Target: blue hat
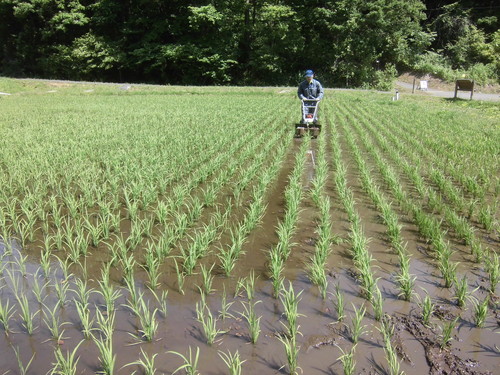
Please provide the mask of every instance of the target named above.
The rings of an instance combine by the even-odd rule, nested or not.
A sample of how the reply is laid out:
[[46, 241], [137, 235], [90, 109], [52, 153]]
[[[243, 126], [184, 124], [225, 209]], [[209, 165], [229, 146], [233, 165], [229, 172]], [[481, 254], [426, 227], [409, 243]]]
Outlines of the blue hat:
[[311, 70], [307, 70], [305, 73], [305, 77], [312, 77], [314, 74], [315, 73]]

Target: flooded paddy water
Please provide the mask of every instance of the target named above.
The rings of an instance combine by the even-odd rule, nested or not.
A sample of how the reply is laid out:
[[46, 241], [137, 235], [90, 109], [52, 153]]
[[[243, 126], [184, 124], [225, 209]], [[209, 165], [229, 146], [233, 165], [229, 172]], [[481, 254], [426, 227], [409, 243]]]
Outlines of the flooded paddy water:
[[[238, 355], [243, 374], [349, 374], [347, 361], [352, 352], [352, 374], [496, 374], [500, 357], [498, 287], [492, 287], [485, 262], [476, 262], [470, 248], [448, 227], [442, 224], [456, 267], [453, 287], [446, 287], [432, 241], [423, 237], [410, 211], [400, 204], [360, 138], [354, 138], [373, 178], [399, 218], [401, 237], [410, 260], [409, 272], [413, 280], [411, 299], [403, 300], [400, 287], [400, 259], [389, 238], [382, 214], [366, 192], [351, 143], [345, 140], [355, 118], [341, 115], [344, 110], [325, 100], [324, 127], [319, 139], [292, 138], [283, 120], [262, 125], [261, 131], [272, 125], [277, 135], [273, 138], [255, 135], [255, 147], [245, 149], [243, 140], [232, 156], [245, 155], [238, 165], [224, 171], [231, 158], [220, 158], [220, 166], [199, 178], [195, 166], [143, 207], [138, 203], [138, 214], [122, 195], [114, 207], [111, 194], [99, 198], [108, 204], [80, 207], [85, 243], [76, 255], [71, 255], [71, 242], [79, 237], [75, 216], [60, 197], [56, 197], [62, 224], [57, 224], [57, 209], [49, 208], [48, 231], [43, 230], [43, 219], [38, 218], [33, 238], [19, 236], [13, 216], [28, 221], [19, 196], [12, 207], [9, 196], [0, 200], [2, 221], [11, 236], [0, 235], [0, 374], [92, 373], [153, 374], [189, 373], [187, 363], [196, 364], [200, 375], [230, 374], [225, 354]], [[371, 269], [382, 298], [382, 317], [377, 317], [374, 298], [370, 300], [362, 286], [363, 271], [352, 252], [355, 221], [348, 214], [335, 179], [342, 163], [346, 169], [346, 185], [352, 193], [355, 210], [367, 242]], [[323, 267], [326, 280], [326, 294], [312, 280], [310, 264], [320, 245], [321, 210], [313, 196], [321, 157], [327, 161], [328, 174], [320, 195], [329, 199], [328, 217], [331, 225], [328, 256]], [[301, 156], [299, 211], [289, 242], [290, 252], [283, 261], [281, 294], [275, 295], [270, 254], [283, 243], [277, 228], [287, 220], [291, 205], [288, 192]], [[298, 300], [295, 343], [297, 366], [293, 372], [286, 346], [292, 327], [285, 306], [286, 295], [291, 289]], [[500, 242], [496, 230], [485, 230], [476, 218], [470, 221], [476, 237], [484, 248], [497, 253]], [[96, 243], [92, 243], [93, 229], [106, 207], [120, 219], [108, 236], [98, 232]], [[420, 200], [412, 182], [381, 148], [387, 164], [394, 168], [409, 199]], [[233, 268], [224, 268], [224, 252], [237, 245], [239, 233], [243, 235]], [[465, 275], [467, 287], [465, 306], [457, 306], [456, 287]], [[196, 257], [193, 269], [188, 269], [189, 252], [200, 239], [204, 253]], [[475, 309], [487, 298], [487, 312], [479, 328]], [[423, 313], [426, 295], [434, 306], [425, 323]], [[251, 219], [251, 210], [261, 208], [257, 225], [249, 231]], [[287, 118], [293, 117], [295, 102], [283, 101]], [[162, 222], [159, 202], [169, 202], [169, 212]], [[178, 186], [195, 175], [192, 185], [184, 194]], [[207, 192], [214, 186], [221, 187], [209, 204]], [[388, 344], [382, 331], [386, 326], [392, 332]], [[390, 364], [388, 350], [394, 350], [397, 363]], [[336, 147], [341, 149], [341, 164], [335, 163]], [[207, 327], [212, 329], [214, 343], [208, 344]], [[360, 325], [356, 336], [356, 319], [363, 310]], [[176, 194], [187, 204], [173, 204]], [[4, 183], [12, 170], [2, 169]], [[223, 146], [203, 160], [214, 159]], [[436, 189], [430, 178], [424, 177], [430, 189]], [[246, 183], [241, 170], [253, 175]], [[440, 216], [426, 207], [427, 197], [422, 205], [431, 215]], [[142, 231], [131, 246], [138, 225]], [[258, 155], [258, 149], [266, 150], [266, 157]], [[273, 170], [272, 155], [279, 159]], [[192, 213], [201, 201], [199, 214]], [[255, 316], [252, 332], [250, 313]], [[262, 198], [263, 206], [252, 206]], [[495, 194], [490, 188], [487, 199]]]

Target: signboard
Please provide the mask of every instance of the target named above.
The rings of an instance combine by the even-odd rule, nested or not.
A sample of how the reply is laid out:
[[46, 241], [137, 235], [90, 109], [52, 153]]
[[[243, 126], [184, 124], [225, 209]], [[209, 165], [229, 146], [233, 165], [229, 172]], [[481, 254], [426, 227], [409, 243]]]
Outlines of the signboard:
[[455, 94], [454, 98], [457, 98], [458, 91], [470, 91], [470, 99], [472, 99], [474, 87], [474, 80], [464, 79], [460, 79], [462, 80], [456, 80], [455, 90]]

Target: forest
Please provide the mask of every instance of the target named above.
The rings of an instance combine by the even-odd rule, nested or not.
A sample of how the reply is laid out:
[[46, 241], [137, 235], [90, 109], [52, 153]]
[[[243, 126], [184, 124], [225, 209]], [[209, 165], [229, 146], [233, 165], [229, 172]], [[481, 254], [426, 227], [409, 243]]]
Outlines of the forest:
[[194, 85], [253, 85], [257, 86], [296, 85], [305, 69], [313, 69], [326, 87], [383, 87], [401, 72], [430, 73], [452, 81], [456, 77], [470, 76], [480, 83], [497, 82], [500, 75], [500, 40], [499, 21], [500, 7], [495, 0], [431, 0], [198, 0], [0, 0], [0, 75], [11, 77], [32, 77], [76, 80]]

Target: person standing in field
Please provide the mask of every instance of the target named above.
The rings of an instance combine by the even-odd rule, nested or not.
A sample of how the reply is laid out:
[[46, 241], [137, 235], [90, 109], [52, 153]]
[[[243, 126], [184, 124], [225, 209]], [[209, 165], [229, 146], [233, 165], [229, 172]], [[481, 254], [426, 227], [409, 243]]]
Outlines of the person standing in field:
[[[307, 70], [305, 73], [305, 80], [299, 84], [297, 94], [300, 100], [317, 99], [321, 100], [323, 98], [324, 92], [323, 88], [320, 82], [314, 79], [314, 72], [311, 70]], [[317, 112], [313, 122], [314, 125], [318, 125], [318, 117]], [[301, 123], [302, 125], [304, 122], [304, 114], [302, 114]]]

